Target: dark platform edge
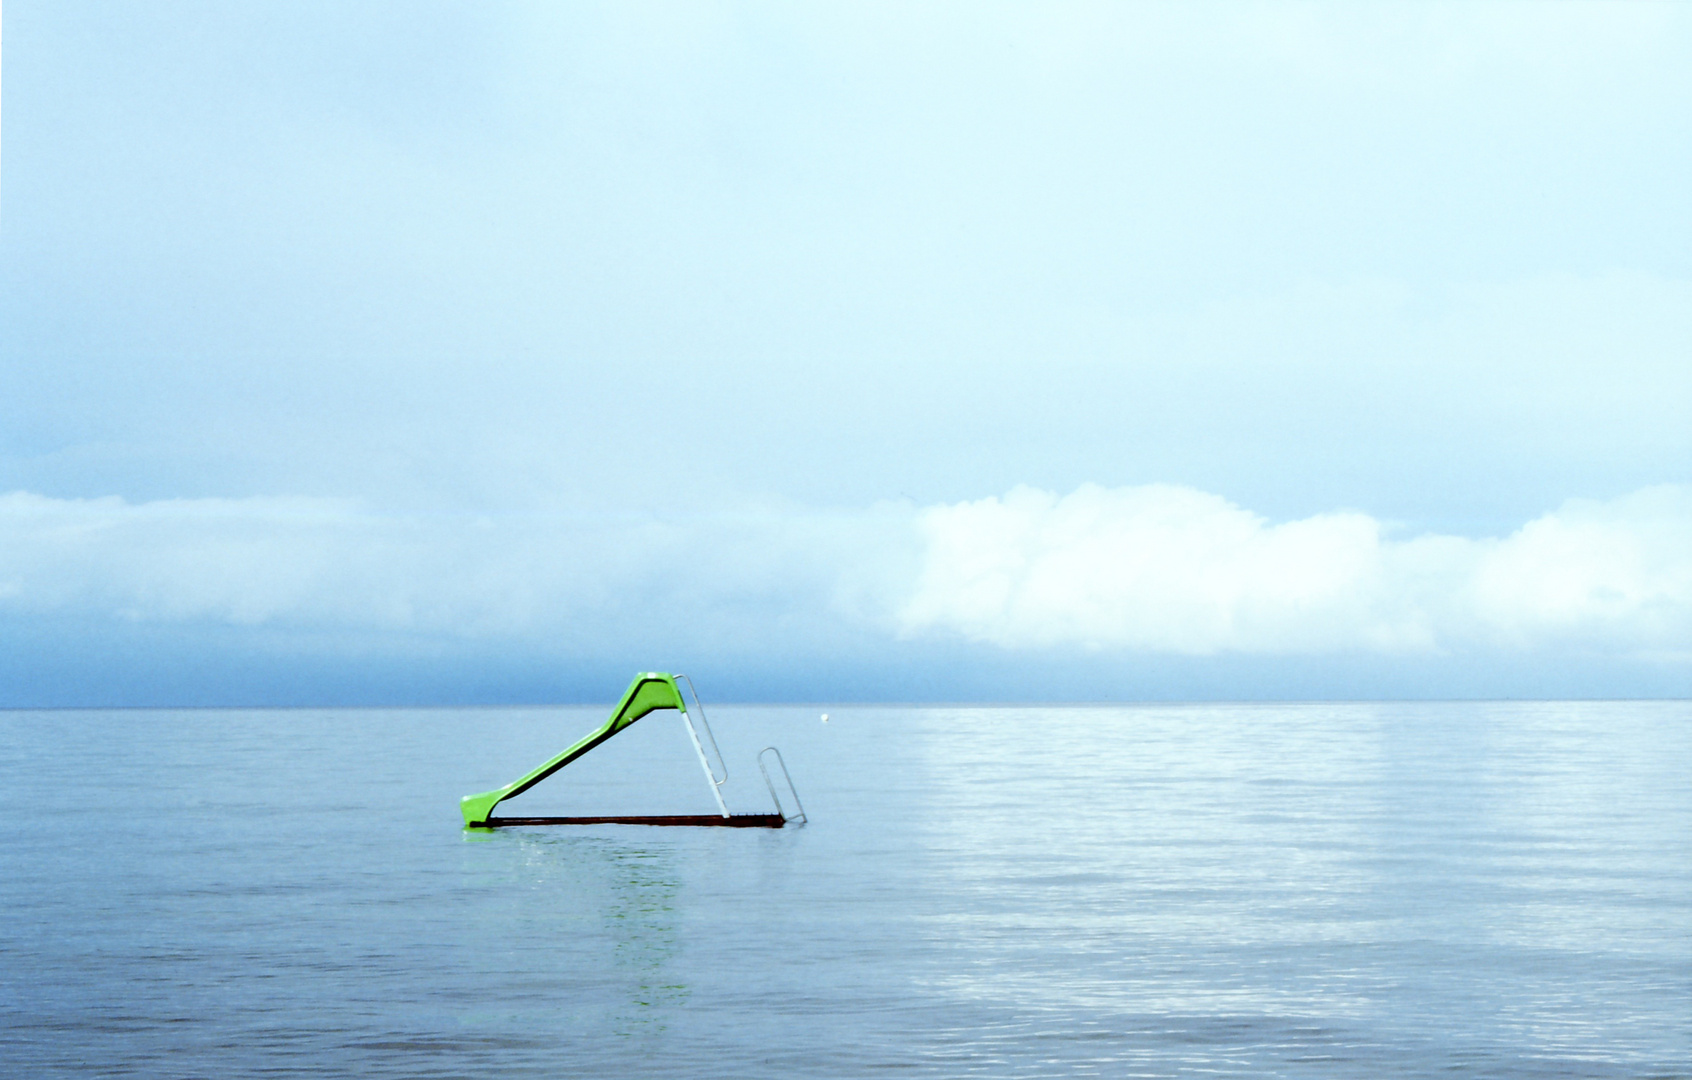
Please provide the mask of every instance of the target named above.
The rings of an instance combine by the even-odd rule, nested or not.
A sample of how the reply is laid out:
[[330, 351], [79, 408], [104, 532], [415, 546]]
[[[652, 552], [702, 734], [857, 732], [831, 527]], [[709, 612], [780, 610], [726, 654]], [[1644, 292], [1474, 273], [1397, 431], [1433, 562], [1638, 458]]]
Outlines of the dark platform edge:
[[780, 814], [738, 814], [725, 818], [719, 815], [602, 816], [574, 817], [503, 817], [489, 818], [484, 827], [492, 828], [515, 826], [621, 824], [660, 826], [702, 826], [768, 828], [783, 828], [786, 822]]

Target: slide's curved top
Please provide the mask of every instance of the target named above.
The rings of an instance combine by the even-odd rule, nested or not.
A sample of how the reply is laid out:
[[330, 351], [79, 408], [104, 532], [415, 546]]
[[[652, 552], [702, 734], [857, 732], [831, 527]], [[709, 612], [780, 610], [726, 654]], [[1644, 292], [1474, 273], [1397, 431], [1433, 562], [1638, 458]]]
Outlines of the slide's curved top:
[[686, 713], [686, 707], [674, 677], [667, 673], [646, 672], [637, 674], [606, 722], [559, 754], [513, 782], [492, 791], [466, 796], [461, 799], [461, 810], [467, 826], [486, 826], [495, 806], [503, 800], [520, 794], [651, 712], [663, 709], [674, 709]]

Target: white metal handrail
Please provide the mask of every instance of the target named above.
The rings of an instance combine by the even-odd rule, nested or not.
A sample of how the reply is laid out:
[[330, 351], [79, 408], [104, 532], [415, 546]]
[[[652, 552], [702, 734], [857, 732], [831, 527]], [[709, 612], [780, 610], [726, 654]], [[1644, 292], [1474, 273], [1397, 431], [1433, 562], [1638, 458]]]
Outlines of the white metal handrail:
[[[796, 821], [801, 824], [809, 822], [781, 753], [775, 746], [769, 746], [760, 751], [757, 758], [759, 766], [778, 812], [785, 821]], [[774, 753], [797, 811], [797, 815], [790, 817], [785, 810], [764, 760], [764, 754]]]

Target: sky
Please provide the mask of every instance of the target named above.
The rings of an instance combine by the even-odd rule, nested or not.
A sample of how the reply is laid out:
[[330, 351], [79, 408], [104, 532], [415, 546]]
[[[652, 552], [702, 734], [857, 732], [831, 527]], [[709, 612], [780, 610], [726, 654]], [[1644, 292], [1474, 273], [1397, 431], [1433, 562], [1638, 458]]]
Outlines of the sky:
[[1386, 3], [840, 4], [10, 2], [0, 20], [0, 706], [442, 704], [612, 700], [635, 670], [686, 670], [718, 700], [931, 701], [1692, 696], [1692, 6], [1670, 3]]

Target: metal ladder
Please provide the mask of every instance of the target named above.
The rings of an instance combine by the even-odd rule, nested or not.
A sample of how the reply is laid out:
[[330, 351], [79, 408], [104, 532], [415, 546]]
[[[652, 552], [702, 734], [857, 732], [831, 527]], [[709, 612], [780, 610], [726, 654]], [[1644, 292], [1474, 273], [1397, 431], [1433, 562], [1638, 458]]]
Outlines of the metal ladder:
[[706, 755], [703, 743], [688, 711], [683, 708], [681, 715], [686, 725], [701, 766], [723, 818], [727, 819], [731, 816], [721, 793], [721, 786], [728, 780], [728, 769], [709, 725], [702, 703], [690, 678], [685, 673], [677, 673], [673, 678], [685, 681], [693, 697], [705, 735], [718, 762], [722, 767], [722, 778], [718, 778]]

